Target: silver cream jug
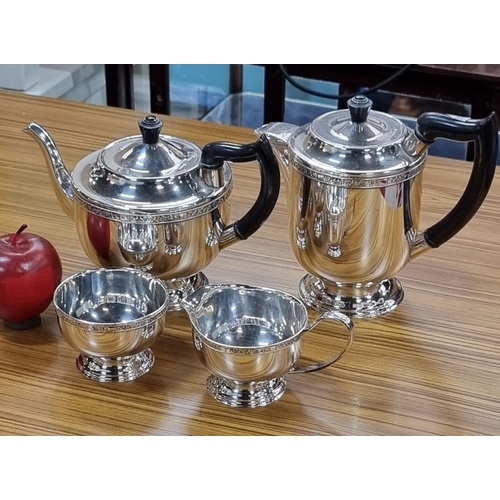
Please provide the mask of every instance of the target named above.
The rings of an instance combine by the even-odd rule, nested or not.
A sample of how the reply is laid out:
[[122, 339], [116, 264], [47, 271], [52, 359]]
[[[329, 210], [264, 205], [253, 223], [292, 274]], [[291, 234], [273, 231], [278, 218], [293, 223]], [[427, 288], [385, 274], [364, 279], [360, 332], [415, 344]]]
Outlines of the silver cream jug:
[[[305, 126], [299, 127], [284, 123], [265, 124], [256, 131], [258, 135], [268, 137], [279, 160], [286, 182], [289, 219], [289, 239], [296, 261], [308, 272], [299, 283], [299, 295], [306, 304], [318, 310], [334, 309], [353, 317], [375, 317], [394, 310], [403, 298], [403, 288], [396, 276], [413, 259], [432, 248], [439, 247], [464, 227], [480, 207], [490, 187], [495, 172], [498, 143], [497, 124], [494, 113], [483, 119], [472, 119], [436, 113], [425, 113], [418, 117], [414, 131], [391, 115], [371, 110], [372, 103], [366, 96], [358, 96], [348, 100], [348, 108], [326, 113]], [[454, 208], [438, 222], [424, 230], [419, 229], [424, 167], [429, 146], [438, 138], [460, 141], [474, 141], [475, 156], [469, 183]]]
[[[183, 300], [183, 304], [190, 318], [193, 342], [197, 356], [210, 373], [206, 383], [207, 390], [217, 400], [231, 407], [255, 407], [264, 406], [278, 400], [286, 389], [285, 374], [311, 372], [324, 369], [339, 361], [349, 349], [354, 339], [354, 323], [349, 317], [336, 311], [326, 311], [310, 322], [305, 305], [293, 296], [279, 290], [239, 284], [218, 284], [200, 287]], [[347, 334], [347, 340], [341, 350], [315, 363], [301, 361], [302, 341], [316, 326], [324, 322], [337, 323]]]

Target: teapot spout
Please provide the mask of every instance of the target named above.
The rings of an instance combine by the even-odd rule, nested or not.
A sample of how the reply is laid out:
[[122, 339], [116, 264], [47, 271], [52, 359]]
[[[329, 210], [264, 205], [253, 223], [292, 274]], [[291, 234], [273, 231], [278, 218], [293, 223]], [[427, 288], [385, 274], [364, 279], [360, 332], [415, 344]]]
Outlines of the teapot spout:
[[268, 124], [265, 124], [255, 130], [256, 135], [263, 135], [267, 137], [275, 154], [279, 160], [280, 165], [283, 166], [281, 170], [286, 181], [288, 182], [289, 163], [288, 152], [288, 143], [289, 139], [293, 133], [298, 127], [291, 124], [280, 122], [273, 122]]
[[62, 209], [73, 220], [73, 204], [74, 198], [73, 193], [71, 176], [64, 164], [57, 148], [51, 137], [45, 129], [36, 123], [32, 122], [23, 130], [35, 138], [41, 149], [44, 154], [52, 185]]

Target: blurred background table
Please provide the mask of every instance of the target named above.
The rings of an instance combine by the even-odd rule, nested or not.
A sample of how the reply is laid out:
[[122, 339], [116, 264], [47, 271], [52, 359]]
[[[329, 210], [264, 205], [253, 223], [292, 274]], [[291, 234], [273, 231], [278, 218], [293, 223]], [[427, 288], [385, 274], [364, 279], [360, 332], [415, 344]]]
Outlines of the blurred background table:
[[[354, 346], [339, 363], [320, 372], [287, 376], [288, 390], [280, 401], [265, 408], [245, 410], [227, 408], [211, 398], [204, 387], [207, 374], [193, 350], [188, 317], [182, 312], [169, 317], [163, 334], [153, 348], [157, 362], [150, 373], [131, 383], [101, 384], [85, 379], [75, 367], [76, 354], [60, 336], [52, 304], [42, 315], [42, 325], [29, 331], [13, 331], [0, 324], [0, 435], [499, 435], [500, 429], [500, 316], [498, 305], [500, 289], [500, 182], [495, 178], [490, 194], [474, 219], [451, 242], [416, 259], [399, 276], [405, 288], [405, 300], [395, 312], [375, 320], [357, 320]], [[102, 147], [112, 140], [137, 133], [137, 121], [144, 116], [141, 112], [0, 91], [0, 234], [16, 231], [21, 224], [51, 241], [61, 255], [64, 277], [92, 266], [80, 246], [73, 223], [64, 215], [52, 190], [41, 151], [32, 139], [21, 131], [32, 120], [44, 126], [56, 141], [69, 170], [87, 153]], [[298, 282], [304, 273], [295, 261], [287, 242], [286, 203], [284, 189], [273, 215], [253, 237], [223, 251], [205, 271], [211, 282], [237, 282], [278, 288], [296, 295]], [[425, 171], [422, 228], [430, 224], [451, 208], [466, 184], [471, 166], [468, 162], [430, 157]], [[164, 133], [180, 136], [201, 145], [214, 140], [249, 142], [256, 138], [250, 129], [164, 116]], [[259, 184], [257, 171], [248, 165], [234, 165], [233, 218], [241, 216], [256, 196]], [[337, 340], [322, 327], [314, 331], [303, 352], [307, 358], [321, 357]]]
[[[413, 64], [407, 71], [394, 81], [384, 86], [383, 90], [413, 96], [424, 97], [470, 105], [471, 109], [471, 117], [478, 118], [486, 116], [500, 105], [498, 99], [500, 88], [500, 65], [483, 64], [479, 65], [461, 65], [453, 64], [441, 65]], [[360, 64], [334, 65], [300, 65], [294, 64], [286, 66], [288, 73], [292, 76], [336, 82], [340, 83], [339, 94], [355, 92], [364, 87], [370, 87], [392, 77], [403, 65], [377, 64], [364, 65]], [[277, 65], [265, 64], [265, 87], [264, 122], [279, 121], [283, 115], [285, 92], [285, 79]], [[341, 104], [345, 107], [345, 101]]]

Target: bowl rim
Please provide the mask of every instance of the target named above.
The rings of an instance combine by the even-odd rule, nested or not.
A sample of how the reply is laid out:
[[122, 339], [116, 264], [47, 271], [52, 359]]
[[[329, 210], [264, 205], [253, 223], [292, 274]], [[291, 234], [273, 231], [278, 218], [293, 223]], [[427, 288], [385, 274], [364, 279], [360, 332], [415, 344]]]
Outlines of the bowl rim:
[[[166, 313], [170, 298], [167, 287], [162, 280], [146, 272], [139, 269], [118, 267], [102, 268], [97, 268], [89, 269], [72, 274], [63, 280], [56, 288], [53, 294], [53, 302], [56, 313], [59, 318], [67, 323], [81, 328], [87, 331], [106, 332], [113, 332], [131, 330], [144, 327], [155, 322], [159, 319]], [[95, 322], [76, 318], [63, 310], [58, 303], [57, 297], [61, 290], [66, 286], [69, 281], [79, 278], [85, 275], [101, 273], [117, 272], [129, 274], [135, 274], [156, 284], [164, 291], [165, 297], [165, 301], [154, 311], [140, 318], [127, 321], [122, 323], [118, 322], [109, 323], [107, 322]]]

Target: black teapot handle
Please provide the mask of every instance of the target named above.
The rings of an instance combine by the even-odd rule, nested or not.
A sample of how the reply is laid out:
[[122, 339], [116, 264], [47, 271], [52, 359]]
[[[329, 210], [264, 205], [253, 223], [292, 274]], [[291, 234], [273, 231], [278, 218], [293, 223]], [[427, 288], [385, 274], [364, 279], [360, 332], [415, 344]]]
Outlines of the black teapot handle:
[[249, 162], [257, 159], [259, 165], [261, 180], [260, 191], [254, 204], [244, 216], [233, 224], [235, 235], [241, 240], [247, 239], [258, 230], [271, 214], [278, 199], [280, 188], [280, 176], [279, 167], [268, 139], [263, 135], [256, 142], [248, 144], [238, 144], [223, 142], [212, 142], [203, 147], [201, 157], [202, 167], [208, 169], [216, 169], [223, 166], [224, 161], [239, 162]]
[[483, 202], [490, 188], [495, 173], [498, 147], [498, 138], [497, 121], [494, 112], [484, 119], [472, 119], [430, 112], [421, 115], [417, 120], [415, 135], [422, 143], [431, 144], [436, 138], [441, 138], [459, 141], [474, 141], [474, 162], [468, 183], [461, 197], [451, 211], [439, 221], [424, 231], [424, 237], [428, 245], [432, 248], [437, 248], [458, 233], [473, 217]]

